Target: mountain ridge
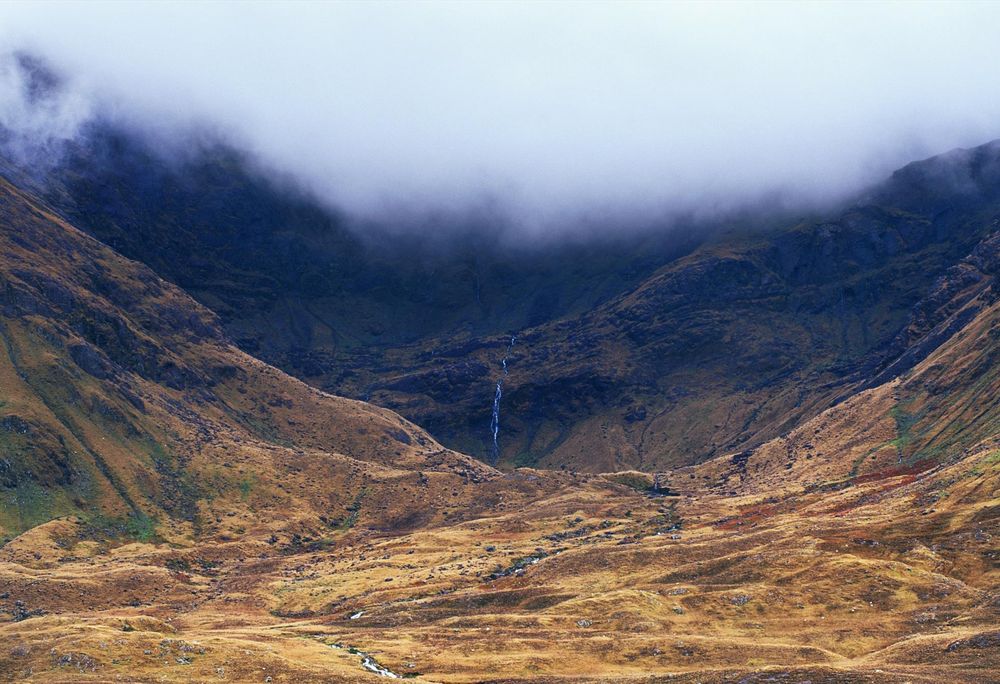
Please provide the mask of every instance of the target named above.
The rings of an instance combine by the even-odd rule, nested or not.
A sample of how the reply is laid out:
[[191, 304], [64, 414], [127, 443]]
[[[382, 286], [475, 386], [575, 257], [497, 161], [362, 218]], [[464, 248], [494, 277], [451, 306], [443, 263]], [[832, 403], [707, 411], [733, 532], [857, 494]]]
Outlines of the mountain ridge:
[[[504, 339], [517, 332], [524, 341], [512, 358], [501, 444], [502, 463], [593, 470], [674, 465], [744, 448], [779, 433], [822, 406], [843, 398], [874, 363], [882, 374], [895, 367], [878, 353], [893, 353], [892, 340], [932, 281], [967, 253], [996, 209], [996, 143], [910, 163], [838, 216], [789, 224], [757, 219], [686, 228], [545, 252], [511, 251], [479, 238], [438, 255], [415, 238], [393, 238], [382, 251], [354, 235], [344, 219], [297, 196], [282, 197], [271, 184], [248, 170], [246, 158], [224, 147], [213, 147], [179, 165], [162, 163], [135, 135], [97, 128], [70, 147], [67, 161], [52, 174], [47, 199], [74, 222], [141, 261], [150, 261], [220, 315], [228, 334], [246, 350], [323, 389], [379, 403], [403, 413], [450, 446], [485, 458], [490, 451], [489, 412]], [[669, 357], [684, 359], [702, 345], [716, 361], [739, 360], [737, 367], [704, 367], [700, 377], [671, 375]], [[574, 366], [566, 339], [571, 334], [606, 356]], [[781, 341], [767, 341], [767, 325], [798, 332]], [[748, 377], [730, 386], [705, 389], [723, 375]], [[728, 408], [707, 421], [702, 407], [707, 400]], [[770, 367], [773, 387], [758, 387], [755, 373]], [[574, 441], [598, 445], [595, 458], [582, 457]], [[598, 340], [613, 330], [618, 343], [602, 347]], [[740, 331], [740, 320], [765, 325]], [[839, 382], [849, 389], [812, 389]], [[685, 436], [680, 424], [701, 424]]]

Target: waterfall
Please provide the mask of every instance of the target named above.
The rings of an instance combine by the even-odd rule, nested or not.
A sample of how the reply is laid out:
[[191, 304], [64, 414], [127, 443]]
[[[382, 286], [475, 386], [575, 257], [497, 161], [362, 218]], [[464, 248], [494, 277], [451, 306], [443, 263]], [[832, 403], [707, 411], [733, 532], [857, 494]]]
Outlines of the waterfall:
[[511, 336], [509, 344], [501, 361], [502, 373], [496, 384], [495, 392], [492, 411], [491, 430], [492, 434], [492, 442], [491, 465], [496, 466], [500, 456], [499, 437], [500, 422], [499, 421], [500, 405], [502, 397], [502, 388], [504, 380], [508, 375], [507, 361], [517, 340], [516, 334]]

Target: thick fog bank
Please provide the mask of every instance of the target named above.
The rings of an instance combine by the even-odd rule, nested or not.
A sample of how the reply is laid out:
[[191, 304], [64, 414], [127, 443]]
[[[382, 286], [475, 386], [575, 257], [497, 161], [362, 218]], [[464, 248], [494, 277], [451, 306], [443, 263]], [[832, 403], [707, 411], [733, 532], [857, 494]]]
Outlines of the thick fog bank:
[[789, 208], [816, 206], [849, 195], [910, 160], [1000, 136], [1000, 6], [983, 3], [748, 4], [266, 3], [6, 3], [0, 6], [0, 39], [7, 50], [25, 50], [51, 61], [66, 78], [58, 96], [32, 95], [15, 68], [0, 69], [0, 124], [21, 134], [20, 154], [72, 136], [93, 112], [131, 122], [163, 140], [207, 126], [249, 151], [265, 167], [288, 174], [327, 202], [359, 217], [421, 231], [473, 217], [472, 224], [514, 226], [524, 235], [601, 232], [611, 225], [654, 225], [671, 216], [708, 216], [763, 202]]

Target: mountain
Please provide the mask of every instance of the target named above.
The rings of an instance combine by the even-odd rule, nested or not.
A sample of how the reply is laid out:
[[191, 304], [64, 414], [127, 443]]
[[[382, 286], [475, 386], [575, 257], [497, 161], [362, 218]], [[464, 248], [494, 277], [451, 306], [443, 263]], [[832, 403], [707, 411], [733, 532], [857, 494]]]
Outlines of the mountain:
[[[511, 355], [507, 405], [516, 416], [522, 369], [532, 357], [554, 382], [604, 368], [608, 381], [626, 377], [614, 361], [649, 355], [651, 367], [674, 373], [667, 351], [691, 356], [693, 373], [735, 366], [736, 359], [715, 357], [698, 328], [744, 330], [721, 351], [749, 355], [742, 373], [766, 378], [753, 397], [793, 379], [834, 377], [787, 431], [735, 453], [674, 459], [700, 462], [653, 474], [633, 471], [594, 475], [522, 468], [504, 473], [441, 446], [422, 429], [384, 408], [323, 393], [236, 348], [224, 319], [152, 270], [83, 232], [31, 190], [0, 180], [0, 262], [2, 325], [0, 432], [0, 681], [184, 681], [370, 682], [400, 676], [428, 682], [995, 682], [1000, 620], [1000, 473], [996, 373], [1000, 231], [985, 193], [947, 194], [941, 205], [919, 187], [928, 167], [920, 164], [890, 182], [914, 188], [915, 202], [892, 213], [855, 208], [835, 222], [716, 238], [643, 277], [627, 294], [600, 299], [591, 312], [523, 331]], [[806, 354], [798, 376], [777, 374], [811, 321], [828, 321], [830, 309], [846, 312], [821, 353], [866, 335], [840, 322], [853, 318], [877, 328], [836, 374]], [[878, 314], [843, 296], [849, 286], [857, 300], [900, 309]], [[428, 372], [399, 363], [400, 376]], [[573, 384], [553, 396], [582, 396]]]
[[674, 227], [642, 230], [566, 243], [513, 245], [495, 220], [483, 216], [462, 227], [446, 223], [427, 232], [391, 234], [386, 226], [360, 226], [289, 186], [263, 176], [244, 155], [217, 143], [203, 144], [168, 160], [137, 133], [98, 122], [64, 151], [63, 161], [50, 172], [42, 194], [67, 220], [185, 289], [220, 316], [222, 328], [244, 350], [325, 391], [371, 401], [402, 413], [449, 447], [487, 459], [491, 451], [491, 412], [503, 355], [513, 335], [501, 411], [500, 452], [503, 463], [591, 471], [675, 467], [758, 446], [860, 389], [877, 367], [882, 379], [920, 352], [899, 335], [917, 304], [940, 276], [987, 234], [998, 208], [996, 143], [911, 164], [831, 216], [795, 220], [763, 209], [714, 221], [681, 221]]
[[991, 233], [937, 279], [893, 344], [913, 351], [901, 376], [855, 394], [760, 447], [659, 474], [659, 491], [648, 474], [633, 472], [594, 476], [522, 469], [505, 474], [439, 446], [423, 431], [387, 410], [321, 393], [238, 350], [228, 341], [214, 314], [137, 262], [130, 261], [63, 221], [33, 195], [3, 182], [0, 186], [0, 271], [3, 277], [3, 379], [0, 580], [0, 676], [3, 681], [106, 681], [111, 680], [356, 682], [406, 676], [428, 682], [633, 682], [637, 681], [988, 682], [998, 669], [1000, 485], [993, 364], [999, 307], [994, 286], [1000, 241]]
[[[43, 166], [12, 155], [0, 162], [0, 470], [0, 681], [428, 682], [987, 683], [1000, 681], [1000, 280], [1000, 143], [914, 162], [831, 216], [798, 220], [770, 211], [566, 245], [511, 246], [505, 239], [458, 231], [441, 243], [360, 226], [257, 170], [245, 156], [211, 142], [167, 159], [143, 135], [103, 122], [52, 149]], [[489, 416], [504, 357], [500, 470], [487, 465]], [[405, 413], [325, 392], [316, 386], [342, 387]], [[466, 443], [479, 459], [448, 448]]]
[[[308, 517], [349, 507], [371, 477], [384, 478], [402, 469], [486, 477], [488, 469], [463, 456], [444, 450], [420, 429], [388, 411], [319, 392], [240, 352], [225, 337], [214, 314], [140, 264], [128, 260], [54, 216], [44, 205], [5, 182], [0, 182], [3, 336], [3, 498], [0, 526], [10, 536], [53, 518], [70, 514], [146, 536], [156, 534], [157, 522], [182, 525], [174, 534], [211, 534], [218, 529], [228, 508], [260, 496], [271, 507], [292, 506]], [[389, 520], [395, 515], [396, 486], [385, 482], [370, 497]], [[331, 480], [330, 469], [346, 471]]]

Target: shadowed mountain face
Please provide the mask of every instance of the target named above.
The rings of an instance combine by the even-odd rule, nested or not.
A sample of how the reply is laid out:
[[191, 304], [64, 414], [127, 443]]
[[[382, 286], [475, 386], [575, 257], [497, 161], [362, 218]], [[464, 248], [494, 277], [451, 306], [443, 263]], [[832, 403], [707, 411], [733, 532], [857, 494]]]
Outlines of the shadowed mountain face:
[[[473, 347], [493, 344], [489, 338], [582, 313], [634, 286], [665, 262], [689, 252], [704, 236], [688, 229], [623, 238], [613, 236], [550, 249], [516, 245], [490, 223], [434, 226], [450, 235], [430, 240], [410, 232], [390, 233], [377, 226], [349, 226], [348, 220], [318, 206], [295, 189], [263, 178], [239, 153], [216, 144], [168, 161], [151, 149], [139, 135], [96, 125], [62, 151], [61, 163], [34, 185], [63, 215], [120, 252], [146, 264], [217, 312], [227, 332], [240, 346], [323, 388], [358, 397], [374, 397], [380, 386], [395, 380], [385, 377], [397, 350], [424, 349], [432, 353], [440, 338], [463, 339]], [[473, 426], [479, 416], [469, 418], [471, 438], [482, 440], [488, 434], [491, 379], [487, 373], [473, 392], [484, 393], [485, 425]], [[385, 394], [386, 403], [399, 404], [398, 398]]]
[[825, 218], [796, 221], [758, 216], [560, 244], [514, 246], [486, 218], [476, 225], [448, 226], [452, 237], [437, 239], [370, 226], [362, 229], [284, 185], [263, 178], [239, 153], [215, 144], [166, 162], [135, 134], [95, 125], [68, 150], [43, 191], [50, 202], [83, 229], [181, 286], [218, 314], [226, 331], [241, 347], [320, 388], [393, 408], [422, 425], [446, 445], [483, 457], [490, 453], [492, 403], [510, 333], [517, 333], [501, 405], [500, 449], [503, 462], [590, 470], [681, 465], [756, 446], [862, 387], [876, 369], [883, 381], [925, 352], [900, 332], [933, 283], [988, 233], [1000, 205], [996, 144], [911, 164], [845, 210]]

